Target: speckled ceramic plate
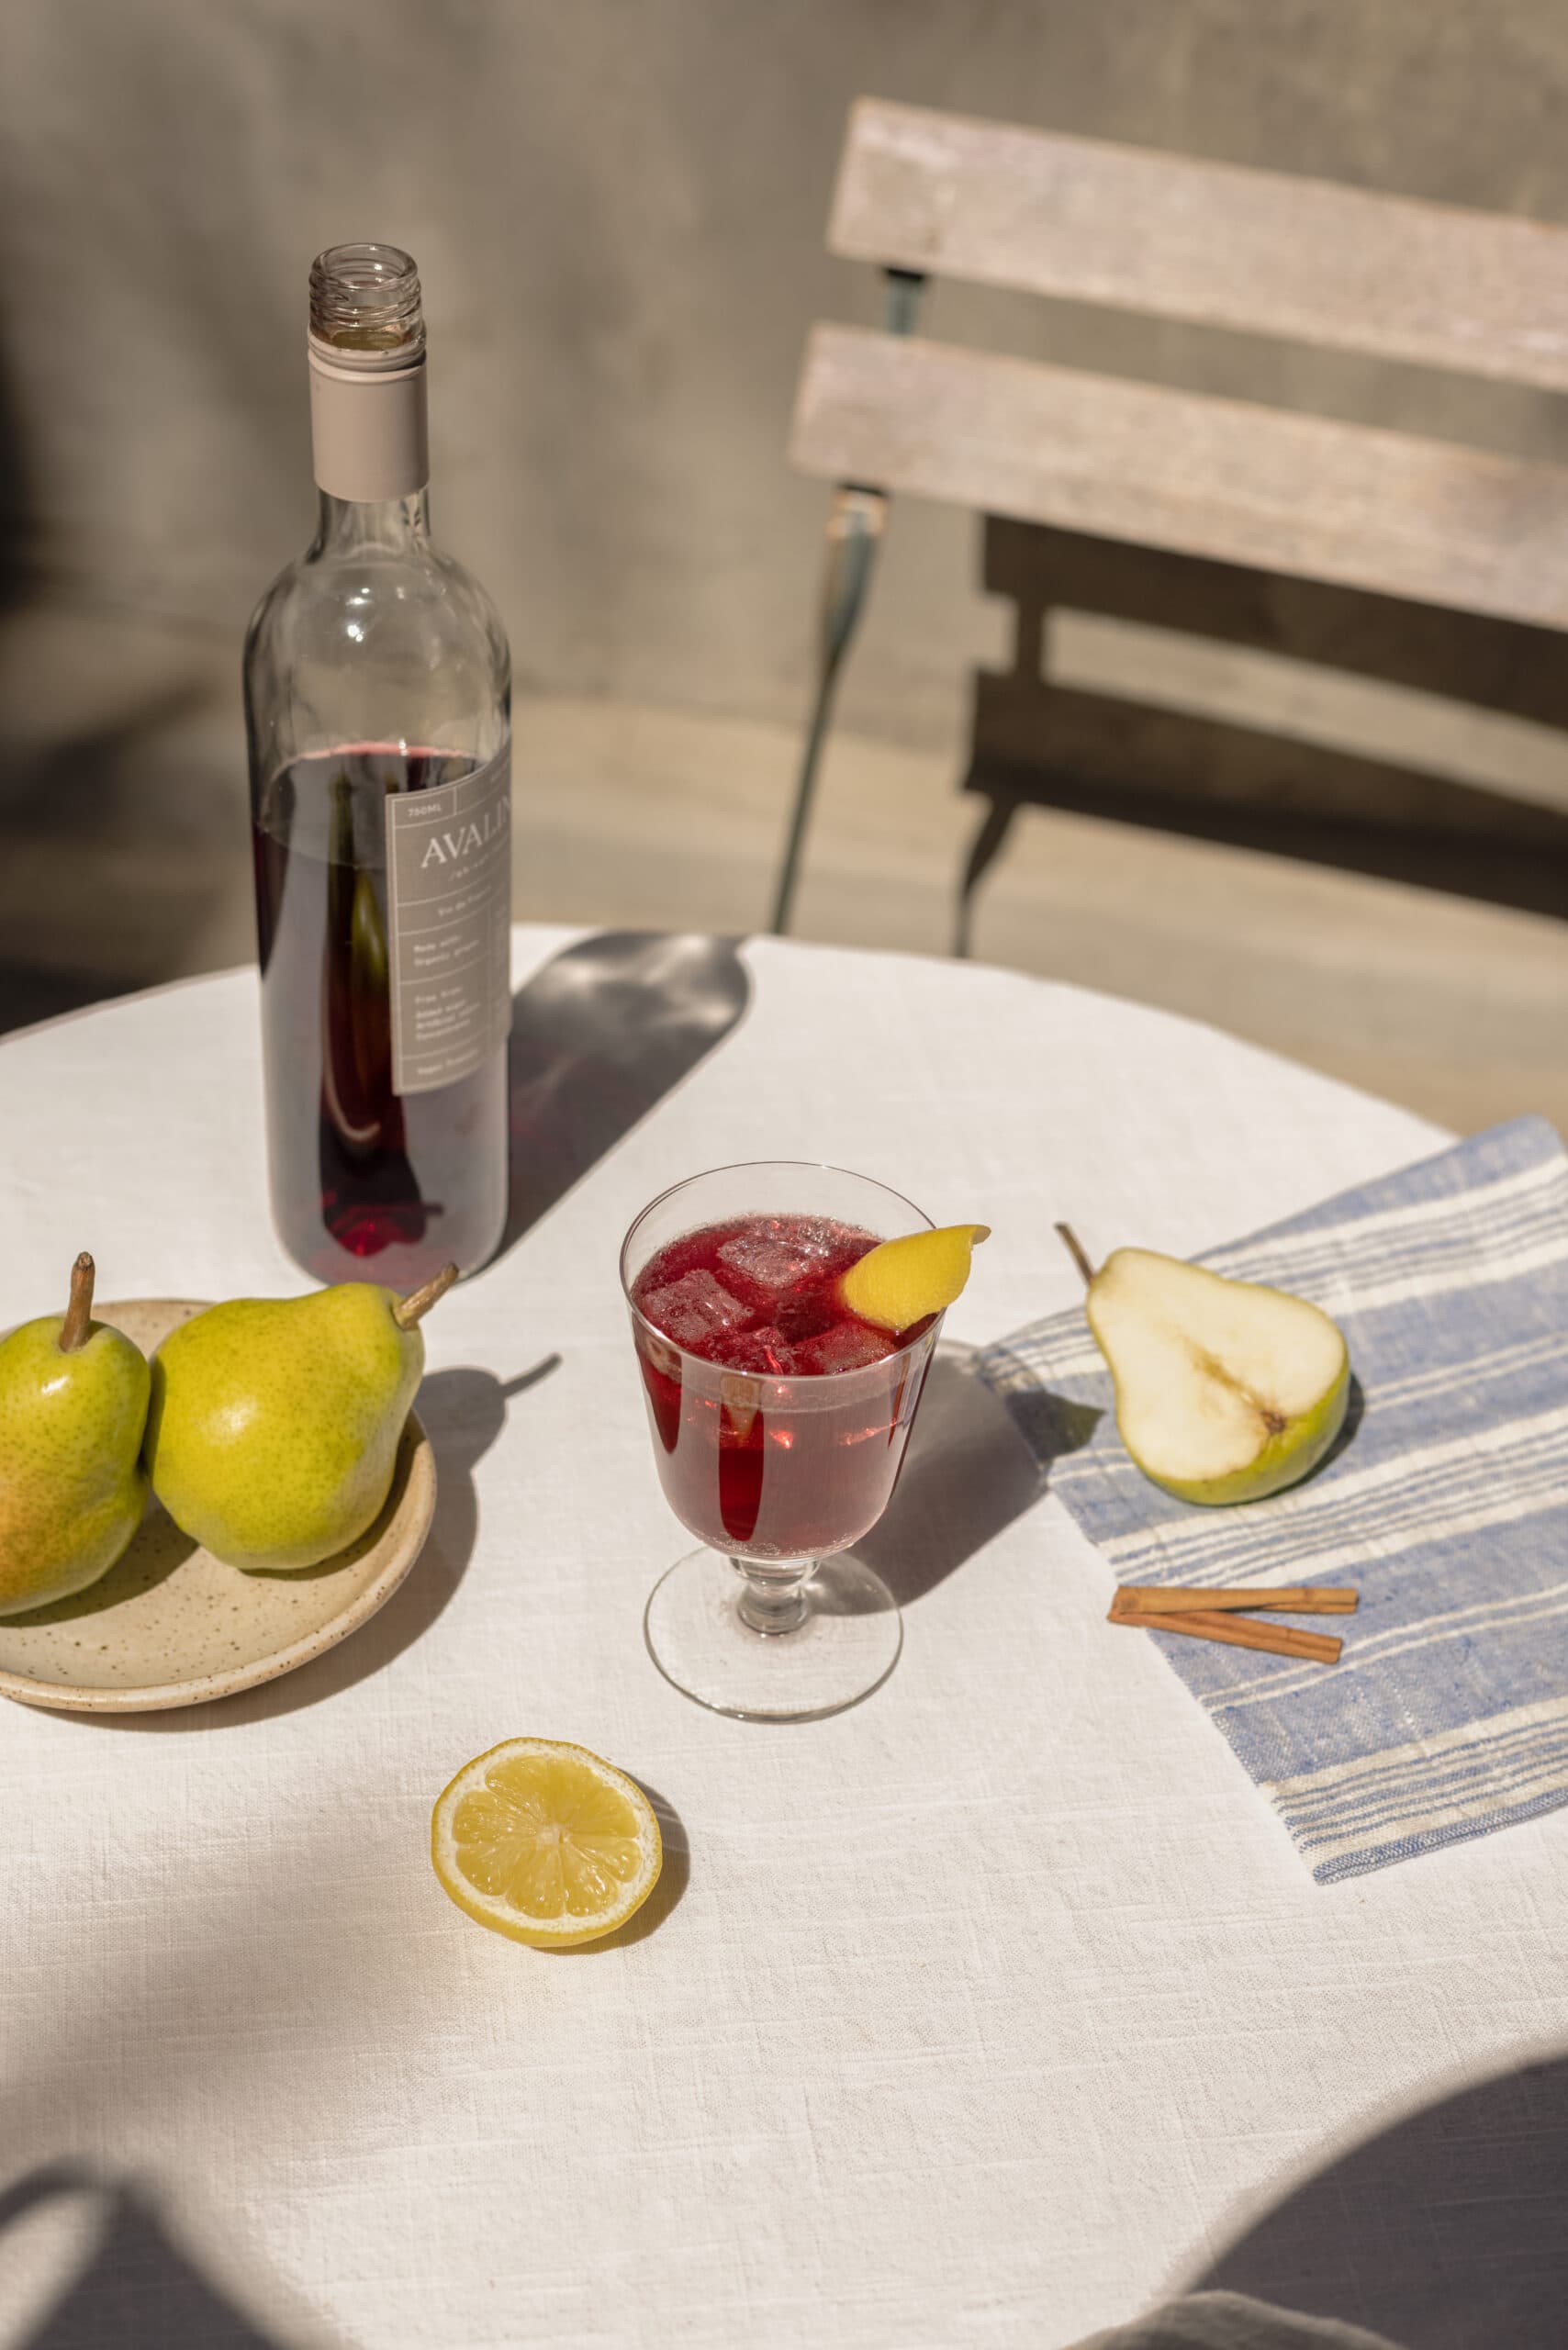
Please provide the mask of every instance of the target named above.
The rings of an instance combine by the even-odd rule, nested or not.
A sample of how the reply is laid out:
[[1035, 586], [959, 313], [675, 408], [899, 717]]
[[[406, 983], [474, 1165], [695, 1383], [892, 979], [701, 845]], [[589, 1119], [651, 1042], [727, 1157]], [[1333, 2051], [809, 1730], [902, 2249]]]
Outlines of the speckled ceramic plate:
[[[291, 1573], [252, 1574], [231, 1569], [189, 1541], [154, 1502], [129, 1550], [106, 1577], [73, 1597], [0, 1620], [0, 1695], [45, 1708], [106, 1712], [170, 1708], [207, 1702], [286, 1673], [351, 1635], [386, 1603], [416, 1562], [434, 1514], [436, 1477], [432, 1448], [412, 1412], [401, 1439], [391, 1493], [380, 1517], [360, 1540], [316, 1568]], [[170, 1331], [205, 1308], [196, 1301], [139, 1300], [95, 1306], [95, 1318], [118, 1327], [149, 1355]]]

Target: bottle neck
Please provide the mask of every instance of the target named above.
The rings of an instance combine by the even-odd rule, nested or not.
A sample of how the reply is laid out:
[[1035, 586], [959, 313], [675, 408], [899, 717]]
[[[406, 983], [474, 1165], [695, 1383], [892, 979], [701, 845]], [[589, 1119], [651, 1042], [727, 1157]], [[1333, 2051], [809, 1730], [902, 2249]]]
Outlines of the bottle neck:
[[396, 552], [430, 542], [429, 488], [421, 488], [407, 497], [379, 500], [356, 500], [341, 498], [324, 490], [319, 492], [318, 531], [310, 552], [315, 555], [375, 548]]

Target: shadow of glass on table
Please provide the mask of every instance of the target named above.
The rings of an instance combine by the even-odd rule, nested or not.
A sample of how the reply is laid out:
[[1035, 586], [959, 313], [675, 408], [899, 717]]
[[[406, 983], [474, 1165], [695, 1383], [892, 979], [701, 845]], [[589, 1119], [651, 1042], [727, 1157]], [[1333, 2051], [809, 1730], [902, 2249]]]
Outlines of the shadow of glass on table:
[[1039, 1454], [1031, 1452], [1007, 1405], [975, 1374], [969, 1349], [943, 1343], [933, 1360], [897, 1486], [881, 1520], [854, 1550], [884, 1580], [902, 1607], [933, 1589], [1034, 1504], [1047, 1487], [1050, 1460], [1087, 1442], [1101, 1415], [1040, 1391], [1041, 1427], [1030, 1431]]
[[31, 2171], [0, 2193], [0, 2267], [12, 2268], [6, 2243], [49, 2204], [63, 2198], [91, 2197], [99, 2208], [99, 2225], [76, 2274], [47, 2282], [43, 2304], [14, 2350], [319, 2350], [326, 2336], [306, 2318], [285, 2335], [241, 2307], [230, 2288], [203, 2274], [190, 2252], [176, 2243], [153, 2199], [138, 2184], [100, 2175], [85, 2166], [62, 2163]]
[[1479, 2345], [1543, 2350], [1568, 2338], [1568, 2054], [1488, 2079], [1404, 2118], [1317, 2172], [1250, 2227], [1189, 2289], [1226, 2289], [1364, 2327], [1411, 2350], [1478, 2350]]
[[734, 938], [617, 931], [581, 940], [543, 965], [514, 995], [509, 1058], [511, 1171], [509, 1214], [498, 1259], [668, 1094], [738, 1024], [749, 1002], [749, 979]]

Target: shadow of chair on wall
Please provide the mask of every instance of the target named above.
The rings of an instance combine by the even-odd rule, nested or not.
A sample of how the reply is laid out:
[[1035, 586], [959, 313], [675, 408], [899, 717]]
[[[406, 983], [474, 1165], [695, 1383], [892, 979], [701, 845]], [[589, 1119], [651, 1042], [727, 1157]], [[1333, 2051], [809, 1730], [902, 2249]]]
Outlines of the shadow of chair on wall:
[[1568, 919], [1568, 640], [1555, 631], [992, 516], [983, 520], [983, 587], [1015, 608], [1012, 667], [974, 674], [967, 789], [986, 804], [959, 886], [957, 950], [969, 951], [977, 893], [1028, 805], [1061, 810]]

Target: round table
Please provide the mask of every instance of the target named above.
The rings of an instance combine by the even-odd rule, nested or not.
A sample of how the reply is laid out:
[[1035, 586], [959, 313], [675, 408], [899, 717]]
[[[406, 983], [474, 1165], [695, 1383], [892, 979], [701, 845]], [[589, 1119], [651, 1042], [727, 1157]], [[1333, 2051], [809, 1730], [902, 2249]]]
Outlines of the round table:
[[[695, 1169], [757, 1157], [820, 1157], [882, 1178], [946, 1220], [994, 1225], [947, 1335], [974, 1343], [1072, 1301], [1077, 1279], [1050, 1225], [1189, 1254], [1440, 1146], [1422, 1121], [1178, 1018], [998, 970], [768, 942], [708, 951], [529, 928], [516, 934], [515, 977], [537, 1037], [620, 955], [643, 1021], [610, 1080], [539, 1047], [526, 1076], [541, 1158], [523, 1236], [431, 1318], [424, 1411], [442, 1462], [439, 1516], [421, 1565], [381, 1617], [304, 1671], [203, 1710], [114, 1721], [0, 1708], [0, 2009], [5, 2033], [0, 2332], [69, 2289], [120, 2344], [217, 2339], [180, 2311], [238, 2310], [269, 2350], [482, 2350], [482, 2345], [1058, 2345], [1181, 2287], [1282, 2192], [1388, 2120], [1562, 2037], [1568, 1874], [1562, 1814], [1328, 1890], [1312, 1883], [1267, 1804], [1149, 1644], [1103, 1625], [1109, 1572], [1033, 1477], [1002, 1418], [949, 1354], [877, 1554], [906, 1599], [902, 1661], [871, 1700], [834, 1720], [771, 1728], [705, 1713], [661, 1679], [642, 1642], [646, 1594], [686, 1539], [660, 1499], [615, 1272], [616, 1243], [644, 1202]], [[255, 978], [245, 970], [129, 1000], [11, 1039], [0, 1052], [7, 1320], [58, 1309], [72, 1255], [93, 1248], [104, 1296], [287, 1293], [305, 1285], [272, 1237], [264, 1192]], [[650, 1910], [610, 1946], [544, 1956], [483, 1933], [445, 1900], [427, 1860], [430, 1805], [463, 1760], [521, 1732], [580, 1740], [643, 1780], [663, 1810], [670, 1863]], [[666, 1053], [646, 983], [665, 969], [676, 1026], [691, 953], [734, 980], [728, 1030], [706, 1055]]]

